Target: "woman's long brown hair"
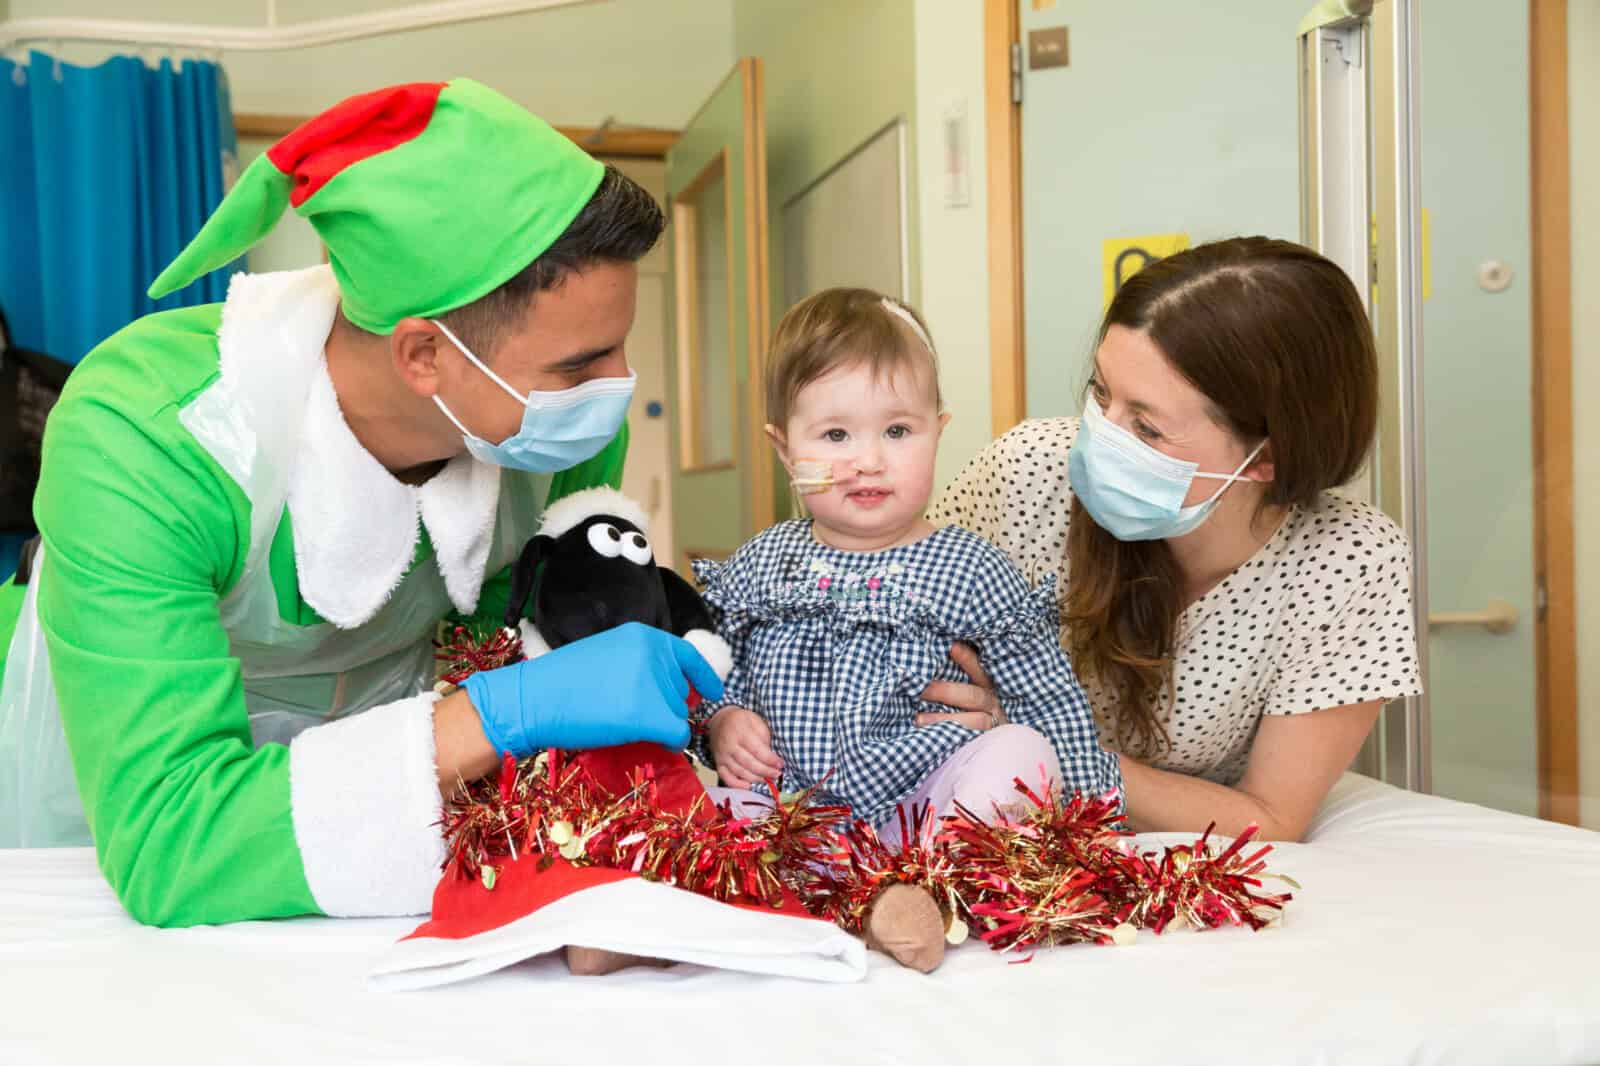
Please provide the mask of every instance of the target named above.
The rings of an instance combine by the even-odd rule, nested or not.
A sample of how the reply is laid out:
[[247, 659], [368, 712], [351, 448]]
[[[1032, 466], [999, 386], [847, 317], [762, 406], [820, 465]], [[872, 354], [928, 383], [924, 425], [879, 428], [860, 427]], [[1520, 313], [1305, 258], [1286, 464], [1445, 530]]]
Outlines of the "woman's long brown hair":
[[[1124, 283], [1109, 306], [1098, 337], [1116, 325], [1143, 333], [1163, 352], [1171, 366], [1211, 401], [1213, 419], [1247, 447], [1265, 438], [1275, 471], [1261, 506], [1311, 505], [1322, 492], [1347, 482], [1361, 469], [1375, 436], [1378, 403], [1376, 354], [1371, 329], [1357, 290], [1339, 267], [1303, 246], [1259, 236], [1208, 243], [1150, 264]], [[1169, 746], [1164, 719], [1172, 697], [1173, 662], [1186, 584], [1166, 540], [1121, 542], [1099, 527], [1075, 498], [1071, 513], [1063, 612], [1068, 647], [1078, 673], [1094, 680], [1112, 701], [1113, 745], [1130, 754], [1153, 757]]]

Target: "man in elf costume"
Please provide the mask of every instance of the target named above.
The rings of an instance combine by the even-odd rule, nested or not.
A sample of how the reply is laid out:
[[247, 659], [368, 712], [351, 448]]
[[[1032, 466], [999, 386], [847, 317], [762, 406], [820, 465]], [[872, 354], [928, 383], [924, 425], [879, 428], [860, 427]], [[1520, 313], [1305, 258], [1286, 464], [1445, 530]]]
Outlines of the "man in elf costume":
[[594, 160], [529, 112], [476, 82], [404, 85], [349, 99], [290, 134], [249, 168], [191, 244], [151, 287], [155, 298], [239, 257], [291, 206], [319, 230], [330, 264], [300, 272], [234, 277], [226, 303], [147, 316], [107, 340], [81, 363], [50, 420], [35, 514], [42, 536], [0, 685], [0, 846], [94, 843], [103, 872], [135, 919], [165, 926], [306, 914], [363, 915], [425, 913], [440, 874], [440, 798], [512, 755], [648, 740], [683, 747], [687, 692], [720, 693], [718, 677], [690, 644], [657, 629], [624, 626], [528, 662], [482, 674], [443, 700], [431, 693], [435, 626], [444, 617], [500, 619], [510, 566], [553, 498], [620, 478], [633, 380], [624, 351], [635, 308], [636, 264], [661, 235], [661, 210], [641, 188]]

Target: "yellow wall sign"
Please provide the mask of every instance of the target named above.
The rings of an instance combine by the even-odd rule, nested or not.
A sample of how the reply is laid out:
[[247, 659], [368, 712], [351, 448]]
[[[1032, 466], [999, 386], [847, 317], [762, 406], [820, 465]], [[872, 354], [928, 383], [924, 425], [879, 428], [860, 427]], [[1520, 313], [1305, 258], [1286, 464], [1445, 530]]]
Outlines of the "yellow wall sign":
[[1431, 261], [1431, 214], [1428, 208], [1422, 208], [1421, 213], [1420, 229], [1421, 233], [1421, 250], [1422, 298], [1426, 300], [1430, 299], [1432, 294]]
[[1103, 240], [1103, 309], [1108, 306], [1122, 283], [1149, 263], [1189, 247], [1189, 236], [1184, 233], [1168, 233]]

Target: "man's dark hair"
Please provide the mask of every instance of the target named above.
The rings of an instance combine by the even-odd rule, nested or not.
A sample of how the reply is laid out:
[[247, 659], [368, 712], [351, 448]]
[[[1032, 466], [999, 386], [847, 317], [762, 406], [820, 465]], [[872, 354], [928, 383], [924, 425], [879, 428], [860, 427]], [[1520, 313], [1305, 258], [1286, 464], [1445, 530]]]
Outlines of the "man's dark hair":
[[645, 189], [609, 164], [595, 193], [563, 233], [526, 268], [478, 300], [440, 316], [473, 352], [487, 361], [504, 333], [519, 321], [537, 294], [557, 287], [570, 274], [600, 262], [637, 262], [657, 243], [665, 225], [661, 207]]

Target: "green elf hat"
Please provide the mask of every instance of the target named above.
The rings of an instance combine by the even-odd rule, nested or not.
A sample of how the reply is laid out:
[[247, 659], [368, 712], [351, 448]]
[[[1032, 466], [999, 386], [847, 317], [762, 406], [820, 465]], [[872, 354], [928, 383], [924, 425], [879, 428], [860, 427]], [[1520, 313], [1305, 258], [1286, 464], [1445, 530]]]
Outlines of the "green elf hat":
[[326, 247], [347, 318], [362, 329], [386, 336], [403, 317], [433, 317], [481, 298], [520, 272], [556, 240], [590, 199], [604, 174], [604, 166], [532, 113], [478, 82], [458, 78], [449, 82], [400, 85], [350, 98], [294, 130], [251, 164], [195, 237], [152, 284], [148, 295], [154, 300], [235, 259], [266, 235], [290, 204], [315, 227]]

